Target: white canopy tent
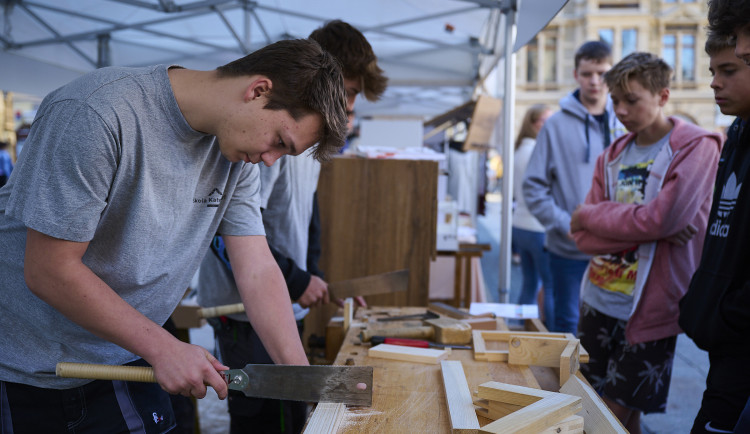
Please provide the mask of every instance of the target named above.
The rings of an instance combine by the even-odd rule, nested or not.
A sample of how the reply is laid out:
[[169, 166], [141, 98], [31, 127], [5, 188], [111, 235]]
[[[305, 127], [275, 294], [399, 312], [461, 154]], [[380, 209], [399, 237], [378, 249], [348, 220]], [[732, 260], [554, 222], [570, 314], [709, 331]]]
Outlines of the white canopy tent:
[[[504, 114], [497, 147], [502, 147], [506, 170], [503, 196], [512, 197], [512, 141], [514, 70], [513, 55], [503, 62], [505, 52], [515, 52], [531, 40], [564, 6], [567, 0], [198, 0], [0, 0], [2, 19], [0, 26], [0, 89], [40, 98], [50, 91], [95, 68], [109, 65], [138, 66], [160, 63], [178, 64], [190, 68], [209, 70], [277, 40], [308, 37], [311, 31], [332, 19], [341, 19], [360, 29], [371, 43], [382, 67], [389, 78], [389, 86], [383, 98], [375, 104], [359, 99], [355, 108], [359, 116], [375, 115], [432, 117], [473, 99], [477, 93], [487, 93], [504, 100]], [[502, 252], [510, 253], [510, 207], [503, 206]], [[509, 254], [501, 255], [501, 295], [509, 286]]]

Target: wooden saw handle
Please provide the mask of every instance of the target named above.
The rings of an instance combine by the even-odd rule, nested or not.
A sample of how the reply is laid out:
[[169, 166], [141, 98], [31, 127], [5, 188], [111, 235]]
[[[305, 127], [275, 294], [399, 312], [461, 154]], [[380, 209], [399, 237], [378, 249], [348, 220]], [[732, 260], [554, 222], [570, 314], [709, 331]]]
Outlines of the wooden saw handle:
[[112, 380], [156, 383], [153, 368], [149, 367], [111, 365], [59, 362], [56, 366], [56, 375], [60, 377], [71, 378], [79, 378], [101, 380]]
[[237, 303], [235, 304], [223, 305], [219, 306], [203, 308], [199, 309], [198, 314], [200, 318], [207, 318], [216, 317], [224, 315], [234, 314], [239, 313], [244, 313], [245, 309], [243, 303]]

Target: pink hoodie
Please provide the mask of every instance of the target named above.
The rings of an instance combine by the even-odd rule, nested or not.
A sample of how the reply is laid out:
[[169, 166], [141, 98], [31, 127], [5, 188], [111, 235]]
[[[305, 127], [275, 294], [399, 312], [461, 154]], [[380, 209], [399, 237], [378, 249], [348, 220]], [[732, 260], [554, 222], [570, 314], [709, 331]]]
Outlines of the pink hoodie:
[[[625, 204], [611, 201], [616, 183], [620, 157], [626, 145], [634, 139], [635, 134], [631, 133], [620, 137], [598, 158], [590, 191], [580, 209], [580, 221], [584, 229], [573, 234], [577, 247], [587, 254], [613, 253], [638, 245], [639, 265], [634, 293], [634, 307], [625, 330], [626, 339], [631, 345], [676, 335], [682, 332], [678, 325], [679, 309], [678, 303], [687, 290], [691, 278], [698, 265], [705, 234], [713, 187], [722, 142], [720, 136], [673, 117], [669, 117], [673, 124], [668, 146], [664, 146], [655, 159], [647, 181], [644, 204]], [[683, 230], [689, 223], [699, 230], [685, 246], [678, 246], [665, 240]]]

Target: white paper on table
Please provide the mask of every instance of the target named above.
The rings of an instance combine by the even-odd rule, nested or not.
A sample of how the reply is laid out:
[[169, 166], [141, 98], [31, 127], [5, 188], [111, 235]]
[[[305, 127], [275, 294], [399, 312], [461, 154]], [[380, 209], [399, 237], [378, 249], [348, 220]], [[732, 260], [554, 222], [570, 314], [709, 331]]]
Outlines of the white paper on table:
[[539, 316], [538, 306], [534, 304], [528, 304], [524, 305], [504, 303], [471, 303], [470, 310], [470, 314], [477, 315], [489, 312], [494, 313], [496, 316], [506, 318], [525, 319], [538, 318]]

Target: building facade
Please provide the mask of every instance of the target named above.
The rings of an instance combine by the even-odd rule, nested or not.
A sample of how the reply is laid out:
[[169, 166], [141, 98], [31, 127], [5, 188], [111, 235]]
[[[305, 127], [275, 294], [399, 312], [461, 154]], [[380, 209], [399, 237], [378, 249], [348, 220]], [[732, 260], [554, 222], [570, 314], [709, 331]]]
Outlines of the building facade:
[[709, 59], [705, 52], [707, 4], [706, 0], [570, 0], [557, 16], [517, 55], [516, 125], [517, 129], [527, 108], [534, 104], [543, 103], [557, 111], [559, 99], [577, 87], [573, 77], [575, 51], [583, 42], [602, 39], [611, 45], [615, 63], [633, 51], [647, 51], [659, 55], [674, 68], [670, 99], [665, 109], [666, 114], [679, 116], [712, 131], [720, 131], [732, 121], [721, 114], [715, 104], [710, 84]]

